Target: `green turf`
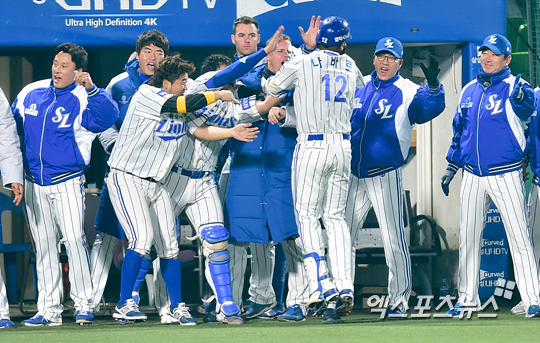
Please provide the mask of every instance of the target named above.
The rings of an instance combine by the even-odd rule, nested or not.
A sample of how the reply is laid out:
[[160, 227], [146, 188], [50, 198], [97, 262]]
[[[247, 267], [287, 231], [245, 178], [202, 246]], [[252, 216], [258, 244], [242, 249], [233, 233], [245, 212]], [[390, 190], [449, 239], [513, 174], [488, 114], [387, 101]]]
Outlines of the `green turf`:
[[265, 342], [306, 342], [310, 343], [321, 342], [368, 342], [372, 343], [383, 342], [460, 342], [533, 342], [540, 338], [540, 319], [528, 319], [523, 316], [510, 315], [508, 309], [501, 309], [496, 319], [481, 319], [474, 317], [470, 320], [457, 318], [449, 319], [381, 320], [375, 315], [364, 310], [354, 311], [352, 315], [345, 317], [342, 324], [322, 324], [321, 318], [308, 318], [305, 322], [293, 323], [283, 323], [266, 320], [253, 320], [242, 326], [229, 326], [221, 324], [205, 324], [198, 318], [199, 325], [195, 327], [183, 327], [176, 325], [159, 325], [159, 317], [153, 316], [145, 323], [120, 325], [107, 317], [99, 317], [92, 326], [80, 327], [71, 320], [64, 317], [64, 325], [57, 327], [24, 327], [16, 322], [16, 329], [0, 331], [0, 343], [13, 342], [35, 343], [40, 342], [128, 342], [163, 343], [167, 342], [230, 343], [248, 342], [252, 343]]

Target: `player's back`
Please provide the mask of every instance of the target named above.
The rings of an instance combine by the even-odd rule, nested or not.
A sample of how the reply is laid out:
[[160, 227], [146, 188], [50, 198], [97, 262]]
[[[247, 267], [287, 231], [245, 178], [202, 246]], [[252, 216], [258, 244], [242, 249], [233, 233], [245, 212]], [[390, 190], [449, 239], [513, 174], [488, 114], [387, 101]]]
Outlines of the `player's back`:
[[299, 133], [350, 133], [350, 123], [353, 107], [353, 101], [358, 79], [363, 83], [362, 76], [353, 60], [346, 54], [340, 55], [334, 52], [326, 50], [320, 50], [303, 57], [299, 66], [294, 99], [298, 124], [297, 128]]

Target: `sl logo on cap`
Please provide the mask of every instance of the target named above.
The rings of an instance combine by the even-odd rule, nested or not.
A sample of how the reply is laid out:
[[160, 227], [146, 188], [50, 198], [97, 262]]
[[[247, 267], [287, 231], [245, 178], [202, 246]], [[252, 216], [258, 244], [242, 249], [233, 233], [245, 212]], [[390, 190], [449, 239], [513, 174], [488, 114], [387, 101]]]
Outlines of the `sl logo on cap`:
[[394, 42], [390, 39], [387, 39], [384, 45], [388, 48], [393, 48], [393, 46]]
[[491, 36], [488, 42], [491, 44], [496, 44], [497, 38], [495, 36]]

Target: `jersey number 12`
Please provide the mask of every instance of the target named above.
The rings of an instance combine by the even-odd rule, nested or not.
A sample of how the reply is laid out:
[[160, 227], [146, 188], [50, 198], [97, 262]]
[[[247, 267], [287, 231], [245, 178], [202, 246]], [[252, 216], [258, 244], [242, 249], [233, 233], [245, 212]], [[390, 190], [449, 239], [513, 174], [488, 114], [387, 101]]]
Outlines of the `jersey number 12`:
[[[345, 91], [347, 87], [347, 80], [345, 76], [340, 74], [335, 77], [334, 82], [336, 83], [340, 83], [340, 88], [337, 93], [333, 99], [333, 101], [338, 102], [346, 102], [347, 98], [342, 95]], [[332, 101], [331, 98], [330, 91], [331, 81], [330, 76], [327, 72], [322, 78], [322, 82], [326, 83], [325, 84], [325, 101]]]

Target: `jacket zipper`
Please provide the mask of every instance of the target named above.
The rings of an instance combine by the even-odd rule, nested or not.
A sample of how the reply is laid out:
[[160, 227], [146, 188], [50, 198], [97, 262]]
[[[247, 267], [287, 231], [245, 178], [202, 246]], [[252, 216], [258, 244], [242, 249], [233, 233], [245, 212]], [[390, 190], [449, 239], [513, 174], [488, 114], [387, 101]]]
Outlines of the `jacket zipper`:
[[480, 176], [483, 176], [482, 170], [480, 162], [479, 149], [479, 129], [480, 117], [480, 113], [485, 93], [485, 88], [484, 88], [479, 104], [478, 110], [477, 113], [477, 120], [476, 127], [477, 125], [476, 136], [476, 147], [478, 166]]
[[41, 138], [40, 143], [40, 154], [39, 152], [40, 159], [40, 163], [41, 171], [40, 169], [41, 179], [41, 185], [44, 185], [43, 170], [42, 150], [43, 144], [44, 133], [46, 122], [47, 115], [50, 109], [55, 102], [56, 100], [56, 93], [55, 88], [53, 88], [53, 92], [54, 96], [53, 100], [46, 110], [43, 121]]

